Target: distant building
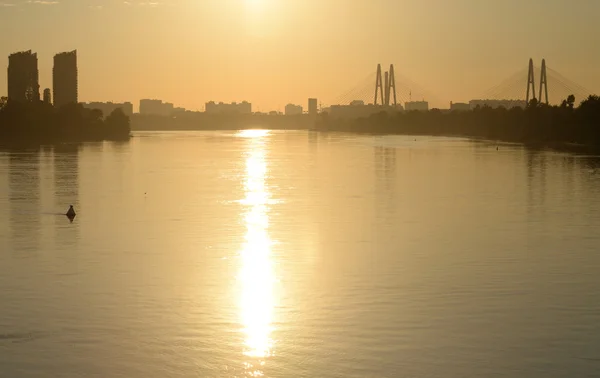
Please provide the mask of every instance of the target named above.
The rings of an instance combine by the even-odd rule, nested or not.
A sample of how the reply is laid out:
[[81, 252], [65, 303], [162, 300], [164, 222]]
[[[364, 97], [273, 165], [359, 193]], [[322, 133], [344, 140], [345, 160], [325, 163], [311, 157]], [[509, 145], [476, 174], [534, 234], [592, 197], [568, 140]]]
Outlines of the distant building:
[[222, 103], [224, 102], [215, 103], [213, 100], [205, 104], [205, 112], [212, 114], [252, 114], [252, 108], [251, 103], [244, 101], [241, 103], [232, 102], [234, 103]]
[[303, 107], [299, 105], [289, 104], [285, 106], [285, 115], [301, 115], [303, 112]]
[[8, 89], [8, 100], [18, 102], [35, 102], [40, 100], [40, 93], [38, 63], [37, 54], [29, 51], [19, 52], [9, 55], [8, 75], [7, 79]]
[[466, 103], [452, 103], [451, 101], [450, 106], [450, 110], [453, 111], [467, 111], [471, 110], [470, 104]]
[[74, 104], [78, 103], [78, 80], [77, 57], [77, 50], [60, 53], [54, 56], [53, 79], [53, 94], [55, 107], [60, 107], [69, 104]]
[[43, 102], [47, 104], [52, 104], [51, 97], [51, 91], [49, 88], [45, 88], [43, 92]]
[[181, 107], [175, 107], [174, 109], [173, 107], [172, 114], [175, 115], [176, 115], [184, 113], [187, 111], [185, 108]]
[[470, 109], [474, 109], [478, 107], [483, 107], [498, 108], [503, 107], [509, 109], [517, 107], [525, 109], [527, 104], [525, 100], [506, 100], [508, 99], [503, 100], [483, 99], [469, 101]]
[[309, 98], [308, 101], [308, 114], [311, 115], [316, 115], [318, 112], [318, 103], [316, 98]]
[[427, 101], [408, 101], [410, 102], [405, 102], [405, 107], [406, 111], [414, 111], [412, 110], [421, 111], [428, 111], [429, 109], [429, 105]]
[[163, 105], [162, 100], [150, 99], [141, 99], [139, 106], [139, 113], [143, 115], [163, 115]]
[[331, 105], [326, 111], [331, 117], [336, 118], [354, 119], [361, 118], [366, 118], [372, 115], [383, 112], [390, 113], [401, 111], [401, 107], [393, 107], [381, 105], [368, 104], [364, 104], [364, 101], [358, 100], [350, 102], [350, 105]]
[[92, 109], [97, 109], [102, 111], [104, 119], [111, 114], [115, 109], [120, 108], [124, 114], [130, 117], [133, 115], [133, 104], [129, 102], [122, 103], [102, 102], [91, 102], [89, 103], [81, 103], [85, 108]]
[[141, 99], [140, 102], [139, 113], [143, 115], [152, 115], [171, 116], [175, 106], [171, 103], [163, 103], [162, 100], [150, 99]]

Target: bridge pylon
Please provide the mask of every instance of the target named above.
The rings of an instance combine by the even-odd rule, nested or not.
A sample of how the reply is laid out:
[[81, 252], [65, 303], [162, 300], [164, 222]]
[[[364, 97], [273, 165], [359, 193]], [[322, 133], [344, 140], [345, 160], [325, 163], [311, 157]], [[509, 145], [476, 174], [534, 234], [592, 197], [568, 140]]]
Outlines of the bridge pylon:
[[529, 63], [529, 67], [527, 83], [526, 99], [526, 103], [529, 104], [530, 100], [530, 90], [531, 92], [532, 98], [535, 99], [536, 88], [535, 87], [535, 79], [534, 70], [533, 59], [530, 58]]
[[541, 72], [540, 82], [539, 95], [539, 99], [540, 103], [542, 100], [542, 96], [544, 90], [545, 98], [545, 103], [547, 104], [549, 103], [548, 94], [547, 77], [546, 64], [545, 59], [542, 59]]
[[381, 64], [378, 64], [377, 68], [376, 81], [374, 100], [374, 104], [377, 105], [378, 103], [378, 97], [381, 96], [381, 105], [389, 106], [391, 98], [389, 97], [393, 95], [393, 105], [397, 106], [396, 87], [394, 71], [394, 67], [392, 63], [390, 66], [390, 69], [384, 73], [384, 79], [382, 79], [382, 75]]
[[[393, 105], [396, 106], [397, 104], [396, 90], [396, 86], [394, 70], [394, 65], [392, 64], [390, 65], [389, 78], [388, 93], [393, 89], [392, 93], [393, 95]], [[388, 96], [388, 101], [389, 99], [389, 94]], [[388, 103], [389, 105], [389, 100]]]
[[378, 101], [378, 94], [379, 96], [380, 94], [382, 103], [385, 101], [383, 89], [382, 73], [381, 68], [381, 64], [378, 64], [377, 68], [376, 81], [374, 100], [374, 104], [377, 105]]

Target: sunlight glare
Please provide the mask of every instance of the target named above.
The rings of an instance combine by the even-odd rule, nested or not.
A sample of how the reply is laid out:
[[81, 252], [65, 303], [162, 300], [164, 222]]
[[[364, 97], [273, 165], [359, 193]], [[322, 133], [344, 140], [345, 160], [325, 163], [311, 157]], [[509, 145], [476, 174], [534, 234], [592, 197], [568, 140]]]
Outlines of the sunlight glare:
[[270, 252], [271, 242], [267, 231], [269, 222], [268, 215], [269, 195], [265, 180], [267, 176], [267, 167], [264, 146], [264, 138], [269, 132], [264, 130], [246, 130], [239, 133], [239, 136], [253, 138], [248, 141], [249, 147], [249, 152], [246, 162], [246, 178], [245, 185], [246, 197], [242, 202], [248, 209], [244, 216], [247, 231], [245, 237], [245, 245], [240, 253], [241, 265], [238, 278], [241, 285], [241, 298], [240, 302], [241, 318], [245, 339], [244, 354], [249, 357], [257, 359], [256, 364], [246, 362], [247, 369], [253, 376], [261, 375], [261, 371], [257, 369], [265, 363], [264, 359], [271, 356], [273, 344], [270, 335], [274, 304], [273, 292], [274, 276]]
[[258, 138], [266, 136], [269, 134], [269, 130], [253, 129], [249, 129], [245, 130], [242, 130], [237, 133], [237, 136], [245, 138]]

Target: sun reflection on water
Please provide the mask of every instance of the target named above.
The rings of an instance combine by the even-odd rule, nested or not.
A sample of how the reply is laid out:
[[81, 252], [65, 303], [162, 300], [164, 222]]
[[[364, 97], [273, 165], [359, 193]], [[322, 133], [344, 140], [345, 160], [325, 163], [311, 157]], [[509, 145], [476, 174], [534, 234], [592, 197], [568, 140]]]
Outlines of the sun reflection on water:
[[249, 375], [258, 376], [262, 375], [260, 368], [264, 366], [266, 358], [272, 355], [273, 341], [271, 337], [274, 301], [273, 292], [274, 275], [271, 258], [271, 241], [268, 234], [268, 215], [270, 200], [266, 179], [268, 170], [265, 155], [265, 144], [268, 131], [260, 130], [246, 130], [237, 135], [249, 138], [246, 162], [245, 197], [241, 202], [247, 209], [244, 215], [244, 221], [247, 229], [244, 245], [240, 253], [241, 264], [238, 278], [241, 284], [241, 297], [240, 301], [241, 319], [245, 336], [244, 354], [251, 359], [245, 363]]

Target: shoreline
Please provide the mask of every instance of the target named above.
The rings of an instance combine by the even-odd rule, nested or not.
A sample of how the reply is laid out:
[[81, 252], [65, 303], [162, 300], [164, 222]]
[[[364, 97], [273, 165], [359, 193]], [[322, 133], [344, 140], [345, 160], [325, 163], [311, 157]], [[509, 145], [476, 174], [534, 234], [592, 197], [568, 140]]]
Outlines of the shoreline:
[[6, 138], [0, 139], [0, 148], [33, 148], [45, 146], [53, 146], [105, 142], [128, 142], [137, 137], [135, 133], [152, 132], [179, 132], [202, 131], [212, 132], [225, 131], [234, 131], [260, 129], [274, 131], [303, 131], [311, 133], [334, 134], [346, 134], [380, 136], [432, 137], [459, 138], [482, 142], [520, 145], [531, 150], [546, 150], [560, 152], [582, 154], [600, 154], [600, 146], [563, 142], [523, 141], [503, 139], [495, 139], [478, 136], [460, 134], [422, 133], [406, 133], [377, 130], [358, 130], [303, 128], [284, 129], [280, 128], [265, 128], [257, 126], [237, 128], [170, 129], [141, 129], [131, 130], [130, 134], [125, 137], [101, 138], [38, 138], [28, 139], [20, 138], [10, 139]]
[[[435, 137], [460, 138], [484, 142], [520, 145], [531, 150], [550, 150], [559, 152], [582, 153], [600, 154], [600, 146], [554, 141], [555, 142], [532, 141], [524, 141], [504, 139], [495, 139], [478, 136], [460, 134], [444, 133], [440, 133], [436, 134], [432, 133], [406, 133], [375, 130], [358, 130], [303, 128], [284, 129], [253, 126], [242, 128], [209, 128], [161, 129], [138, 129], [132, 130], [132, 133], [147, 132], [183, 132], [206, 131], [208, 132], [250, 130], [291, 131], [302, 131], [318, 133], [333, 133], [378, 136], [396, 136], [419, 137]], [[133, 139], [136, 136], [132, 135]]]
[[4, 149], [19, 148], [35, 148], [47, 146], [74, 145], [88, 143], [111, 142], [129, 142], [133, 137], [132, 133], [126, 137], [104, 138], [67, 138], [63, 139], [57, 138], [35, 138], [29, 139], [17, 138], [13, 139], [3, 138], [0, 139], [0, 148]]
[[510, 144], [519, 145], [532, 150], [550, 150], [559, 152], [600, 154], [600, 146], [589, 144], [582, 144], [569, 142], [551, 141], [527, 141], [506, 139], [488, 138], [481, 136], [447, 133], [412, 133], [392, 132], [378, 131], [356, 130], [330, 129], [319, 130], [317, 129], [312, 129], [308, 131], [324, 133], [342, 133], [362, 135], [383, 136], [396, 136], [419, 137], [434, 137], [461, 138], [476, 141], [495, 143]]

